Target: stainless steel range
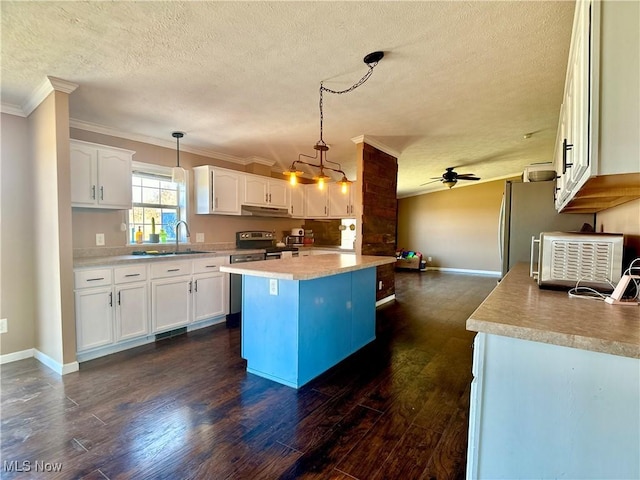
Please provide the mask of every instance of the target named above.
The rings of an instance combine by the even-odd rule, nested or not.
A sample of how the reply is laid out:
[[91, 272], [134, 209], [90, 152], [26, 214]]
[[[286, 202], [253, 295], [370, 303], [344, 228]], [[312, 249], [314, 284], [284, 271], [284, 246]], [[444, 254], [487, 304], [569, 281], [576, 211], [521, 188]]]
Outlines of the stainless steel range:
[[[236, 233], [236, 246], [238, 250], [264, 250], [264, 252], [238, 253], [229, 257], [232, 264], [265, 260], [273, 260], [282, 258], [282, 252], [292, 252], [292, 255], [297, 255], [298, 248], [289, 246], [279, 247], [274, 245], [275, 236], [273, 232], [267, 231], [242, 231]], [[226, 323], [227, 327], [235, 327], [239, 326], [241, 318], [242, 292], [242, 275], [234, 274], [230, 274], [230, 312], [226, 319]]]
[[298, 252], [298, 248], [288, 245], [279, 247], [275, 245], [275, 236], [273, 232], [267, 231], [244, 231], [236, 233], [236, 247], [239, 249], [264, 249], [267, 260], [282, 258], [282, 252]]

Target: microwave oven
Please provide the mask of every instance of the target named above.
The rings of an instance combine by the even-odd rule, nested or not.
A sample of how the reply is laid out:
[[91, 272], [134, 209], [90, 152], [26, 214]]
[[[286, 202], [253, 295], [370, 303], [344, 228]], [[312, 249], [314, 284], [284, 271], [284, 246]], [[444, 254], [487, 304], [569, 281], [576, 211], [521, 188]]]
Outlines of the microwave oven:
[[[540, 287], [558, 288], [575, 287], [578, 282], [580, 286], [589, 287], [600, 290], [611, 291], [621, 278], [623, 257], [623, 234], [556, 232], [541, 232], [539, 240], [532, 236], [531, 249], [530, 274], [537, 282]], [[535, 256], [534, 251], [538, 243], [537, 267], [533, 267]]]

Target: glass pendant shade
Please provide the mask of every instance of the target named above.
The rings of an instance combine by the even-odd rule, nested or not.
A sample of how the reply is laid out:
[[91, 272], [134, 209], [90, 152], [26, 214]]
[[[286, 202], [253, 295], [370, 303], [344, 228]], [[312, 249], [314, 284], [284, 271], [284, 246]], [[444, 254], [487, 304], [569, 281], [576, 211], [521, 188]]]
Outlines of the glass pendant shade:
[[172, 167], [172, 182], [182, 184], [184, 184], [186, 179], [186, 172], [184, 168], [177, 166], [176, 167]]
[[179, 144], [180, 138], [184, 138], [184, 132], [173, 132], [172, 135], [176, 140], [176, 147], [177, 163], [176, 167], [172, 167], [172, 182], [182, 184], [186, 184], [186, 173], [185, 169], [180, 166], [180, 151]]

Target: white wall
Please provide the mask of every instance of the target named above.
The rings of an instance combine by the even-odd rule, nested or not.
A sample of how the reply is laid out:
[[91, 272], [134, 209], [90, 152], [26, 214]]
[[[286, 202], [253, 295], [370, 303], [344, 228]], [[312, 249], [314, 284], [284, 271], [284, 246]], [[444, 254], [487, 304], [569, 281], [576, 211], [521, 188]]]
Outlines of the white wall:
[[484, 271], [500, 272], [501, 268], [498, 246], [498, 228], [500, 208], [505, 180], [454, 188], [427, 194], [400, 199], [398, 203], [398, 247], [421, 252], [426, 259], [430, 255], [434, 260], [426, 266], [434, 267]]
[[1, 114], [0, 195], [0, 216], [1, 220], [0, 235], [0, 318], [8, 319], [8, 332], [0, 336], [0, 354], [5, 355], [34, 348], [35, 304], [34, 300], [33, 209], [33, 187], [31, 175], [32, 165], [29, 156], [28, 128], [27, 119], [7, 114]]

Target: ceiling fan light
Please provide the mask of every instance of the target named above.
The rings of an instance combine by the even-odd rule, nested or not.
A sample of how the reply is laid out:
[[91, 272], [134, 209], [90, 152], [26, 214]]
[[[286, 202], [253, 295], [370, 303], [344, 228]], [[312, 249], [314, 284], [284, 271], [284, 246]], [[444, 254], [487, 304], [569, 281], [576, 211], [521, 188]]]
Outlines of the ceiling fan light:
[[444, 180], [446, 181], [441, 182], [450, 189], [458, 182], [456, 181], [448, 181]]

